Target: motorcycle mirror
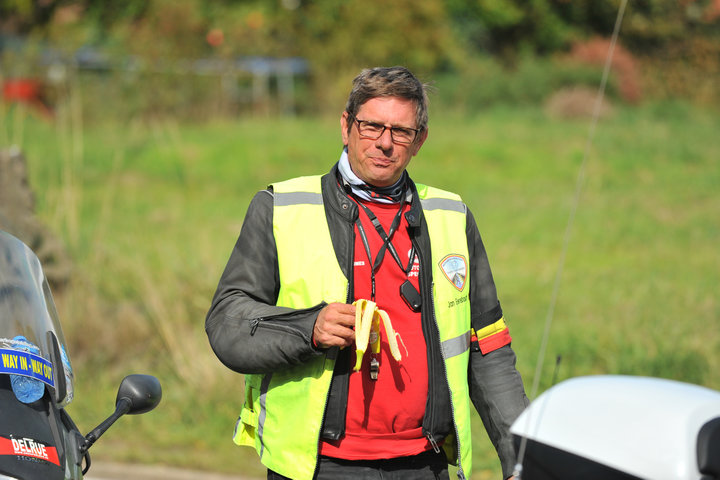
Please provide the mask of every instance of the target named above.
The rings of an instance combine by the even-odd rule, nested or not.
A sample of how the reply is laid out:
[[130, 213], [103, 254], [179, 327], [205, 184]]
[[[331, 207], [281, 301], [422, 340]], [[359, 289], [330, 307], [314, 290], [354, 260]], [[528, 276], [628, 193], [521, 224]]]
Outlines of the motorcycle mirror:
[[162, 391], [161, 386], [156, 377], [148, 375], [136, 374], [132, 374], [124, 378], [120, 385], [116, 399], [116, 407], [115, 412], [97, 427], [87, 434], [84, 444], [80, 448], [83, 455], [111, 425], [124, 414], [139, 414], [148, 412], [155, 408], [159, 403], [162, 397]]
[[126, 398], [130, 403], [127, 414], [140, 414], [149, 412], [158, 405], [162, 397], [162, 391], [161, 386], [156, 377], [148, 375], [136, 374], [132, 374], [124, 378], [120, 385], [116, 399], [116, 406], [120, 405]]

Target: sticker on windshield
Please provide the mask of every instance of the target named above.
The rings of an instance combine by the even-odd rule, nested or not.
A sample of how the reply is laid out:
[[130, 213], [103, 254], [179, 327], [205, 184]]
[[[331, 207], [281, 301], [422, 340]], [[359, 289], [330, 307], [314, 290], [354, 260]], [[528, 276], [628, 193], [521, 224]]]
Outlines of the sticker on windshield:
[[53, 367], [52, 363], [42, 357], [42, 356], [27, 352], [13, 349], [0, 348], [0, 373], [21, 375], [37, 379], [54, 388], [54, 382]]

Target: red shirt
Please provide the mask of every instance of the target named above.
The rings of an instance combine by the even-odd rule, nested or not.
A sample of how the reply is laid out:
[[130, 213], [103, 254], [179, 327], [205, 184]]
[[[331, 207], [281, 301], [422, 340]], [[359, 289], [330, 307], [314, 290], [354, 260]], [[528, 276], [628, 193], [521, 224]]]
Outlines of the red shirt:
[[[428, 389], [428, 378], [426, 344], [421, 325], [420, 313], [412, 311], [400, 296], [400, 285], [408, 279], [419, 292], [418, 278], [419, 264], [416, 256], [409, 274], [403, 270], [408, 265], [411, 245], [404, 214], [409, 209], [406, 205], [398, 228], [391, 239], [403, 265], [402, 270], [387, 250], [380, 266], [376, 272], [376, 304], [389, 315], [394, 329], [399, 335], [398, 343], [402, 359], [398, 362], [391, 355], [384, 326], [380, 323], [381, 351], [376, 357], [380, 364], [377, 381], [370, 378], [369, 366], [372, 355], [369, 345], [364, 357], [360, 371], [350, 373], [345, 435], [337, 441], [320, 441], [320, 455], [352, 460], [391, 458], [418, 454], [433, 447], [423, 435], [421, 426], [425, 412]], [[356, 224], [355, 230], [354, 269], [354, 299], [371, 299], [371, 269], [383, 241], [364, 211], [361, 207], [359, 217], [371, 250], [372, 262], [370, 262]], [[399, 209], [398, 205], [363, 202], [376, 215], [387, 234]], [[356, 363], [355, 347], [351, 347], [351, 369]]]

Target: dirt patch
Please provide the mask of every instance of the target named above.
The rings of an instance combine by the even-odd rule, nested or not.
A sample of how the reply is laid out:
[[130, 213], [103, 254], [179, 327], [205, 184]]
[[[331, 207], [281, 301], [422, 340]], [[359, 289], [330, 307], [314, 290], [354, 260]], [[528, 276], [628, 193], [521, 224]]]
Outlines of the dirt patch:
[[[574, 87], [562, 89], [553, 94], [547, 101], [545, 105], [546, 114], [556, 118], [591, 118], [595, 108], [597, 96], [597, 91], [584, 87]], [[613, 108], [606, 97], [600, 106], [599, 113], [600, 118], [604, 118], [610, 116], [613, 112]]]

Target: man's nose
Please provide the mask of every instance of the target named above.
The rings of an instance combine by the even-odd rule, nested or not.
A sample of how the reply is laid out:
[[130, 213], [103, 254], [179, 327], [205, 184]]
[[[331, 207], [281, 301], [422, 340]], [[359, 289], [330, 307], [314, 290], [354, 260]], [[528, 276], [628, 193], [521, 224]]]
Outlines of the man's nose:
[[386, 127], [384, 131], [376, 141], [376, 147], [383, 150], [390, 150], [393, 146], [391, 130], [390, 128]]

